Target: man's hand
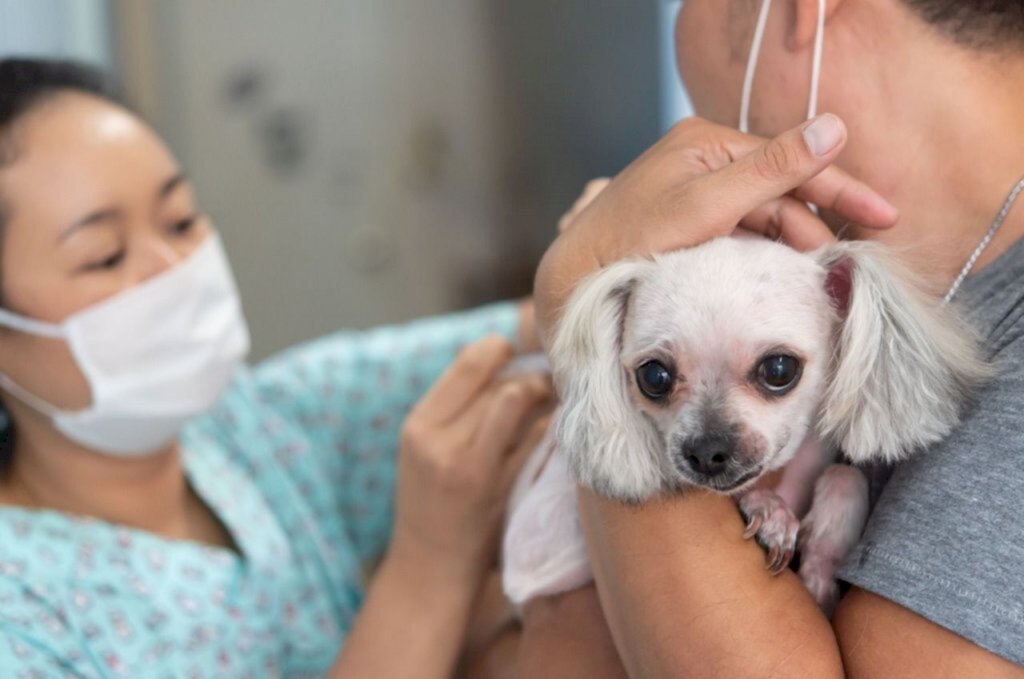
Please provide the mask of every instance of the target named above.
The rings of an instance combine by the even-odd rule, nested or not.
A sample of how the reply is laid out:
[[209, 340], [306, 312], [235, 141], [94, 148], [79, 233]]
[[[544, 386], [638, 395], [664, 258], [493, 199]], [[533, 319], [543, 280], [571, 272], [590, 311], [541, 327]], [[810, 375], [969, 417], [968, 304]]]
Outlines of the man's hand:
[[544, 256], [535, 280], [535, 300], [542, 337], [546, 340], [560, 310], [581, 278], [614, 261], [692, 246], [730, 233], [739, 225], [805, 250], [816, 248], [834, 239], [829, 228], [805, 205], [808, 201], [842, 218], [870, 228], [885, 228], [897, 221], [897, 211], [874, 191], [832, 166], [846, 141], [846, 128], [838, 117], [827, 113], [767, 142], [697, 118], [682, 122], [608, 184], [581, 198], [585, 206], [564, 223], [573, 227], [565, 229]]

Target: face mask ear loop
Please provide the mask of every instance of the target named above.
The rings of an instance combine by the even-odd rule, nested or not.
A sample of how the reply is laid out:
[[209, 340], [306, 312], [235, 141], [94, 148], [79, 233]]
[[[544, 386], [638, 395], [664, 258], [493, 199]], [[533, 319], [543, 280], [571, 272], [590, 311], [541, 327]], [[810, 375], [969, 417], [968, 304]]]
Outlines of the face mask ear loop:
[[823, 54], [823, 47], [826, 11], [826, 0], [818, 0], [819, 9], [818, 13], [814, 47], [812, 65], [811, 81], [807, 119], [813, 119], [817, 114], [817, 108], [820, 76]]
[[743, 84], [739, 125], [739, 132], [749, 133], [749, 115], [751, 99], [752, 87], [767, 21], [771, 5], [771, 0], [763, 0], [754, 34]]
[[65, 339], [65, 333], [62, 327], [56, 325], [35, 320], [15, 314], [4, 309], [0, 309], [0, 325], [29, 334], [51, 338], [60, 339]]
[[61, 410], [17, 384], [13, 379], [0, 372], [0, 386], [10, 394], [29, 407], [41, 414], [52, 418], [61, 413]]
[[[813, 119], [817, 114], [817, 110], [820, 76], [823, 54], [823, 46], [826, 11], [826, 0], [818, 0], [819, 9], [818, 13], [812, 63], [812, 67], [807, 119]], [[819, 215], [819, 207], [811, 203], [806, 203], [813, 214]]]

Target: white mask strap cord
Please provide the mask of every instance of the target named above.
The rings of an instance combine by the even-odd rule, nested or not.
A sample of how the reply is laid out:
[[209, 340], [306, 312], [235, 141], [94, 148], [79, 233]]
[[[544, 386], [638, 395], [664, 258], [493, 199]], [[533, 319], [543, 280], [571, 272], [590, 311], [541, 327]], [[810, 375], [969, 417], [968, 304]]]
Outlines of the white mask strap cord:
[[52, 418], [61, 413], [61, 410], [32, 393], [18, 384], [6, 374], [0, 373], [0, 385], [3, 389], [23, 403], [39, 413]]
[[[739, 128], [742, 133], [749, 133], [749, 116], [753, 84], [772, 0], [763, 0], [760, 10], [749, 55], [742, 89]], [[826, 0], [818, 0], [818, 12], [812, 62], [812, 67], [807, 119], [817, 116], [817, 110], [820, 76], [823, 54], [824, 29], [827, 10]]]
[[811, 82], [807, 117], [808, 121], [817, 115], [818, 92], [823, 54], [823, 46], [826, 12], [826, 0], [818, 0], [819, 7], [817, 21], [812, 66]]
[[771, 5], [771, 0], [763, 0], [754, 34], [743, 84], [739, 125], [739, 132], [749, 133], [749, 116], [752, 87], [767, 21]]
[[29, 334], [46, 337], [60, 339], [64, 339], [66, 335], [62, 327], [58, 325], [43, 322], [22, 316], [0, 308], [0, 325]]

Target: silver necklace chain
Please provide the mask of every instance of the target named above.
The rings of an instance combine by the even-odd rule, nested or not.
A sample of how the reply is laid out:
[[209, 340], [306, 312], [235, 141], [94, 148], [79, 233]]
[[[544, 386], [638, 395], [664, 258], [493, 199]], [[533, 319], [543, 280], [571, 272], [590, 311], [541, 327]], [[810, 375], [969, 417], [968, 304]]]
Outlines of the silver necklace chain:
[[1024, 187], [1024, 177], [1015, 186], [1004, 203], [995, 220], [971, 255], [944, 297], [943, 303], [948, 304], [953, 298], [964, 281], [973, 269], [977, 261], [1002, 225]]

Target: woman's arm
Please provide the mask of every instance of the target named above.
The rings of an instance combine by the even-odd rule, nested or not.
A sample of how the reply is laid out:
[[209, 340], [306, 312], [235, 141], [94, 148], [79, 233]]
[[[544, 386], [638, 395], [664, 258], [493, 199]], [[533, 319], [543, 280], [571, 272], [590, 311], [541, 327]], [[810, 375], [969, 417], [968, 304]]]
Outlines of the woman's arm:
[[640, 508], [628, 507], [581, 491], [581, 519], [587, 539], [602, 605], [621, 656], [632, 677], [671, 677], [689, 675], [755, 678], [774, 676], [841, 677], [844, 673], [832, 628], [796, 576], [790, 570], [773, 577], [765, 568], [764, 553], [755, 542], [742, 539], [743, 523], [732, 499], [697, 490], [672, 499], [655, 501]]
[[388, 554], [382, 563], [373, 582], [362, 610], [331, 675], [340, 679], [351, 677], [446, 677], [451, 675], [462, 643], [478, 583], [473, 579], [433, 566], [430, 559], [425, 560]]
[[289, 350], [255, 367], [251, 373], [251, 390], [261, 409], [299, 429], [309, 445], [302, 473], [326, 492], [337, 508], [336, 514], [362, 560], [373, 561], [380, 559], [391, 531], [396, 460], [401, 426], [411, 409], [454, 359], [460, 348], [490, 333], [497, 333], [511, 342], [516, 341], [520, 323], [531, 319], [526, 306], [508, 303], [360, 332], [338, 333]]
[[412, 412], [403, 426], [398, 467], [395, 522], [391, 544], [352, 631], [332, 671], [332, 677], [416, 678], [449, 678], [455, 668], [476, 594], [495, 558], [497, 541], [508, 493], [523, 461], [538, 443], [548, 422], [538, 418], [551, 395], [548, 383], [536, 375], [496, 379], [513, 351], [507, 341], [491, 336], [467, 347]]

